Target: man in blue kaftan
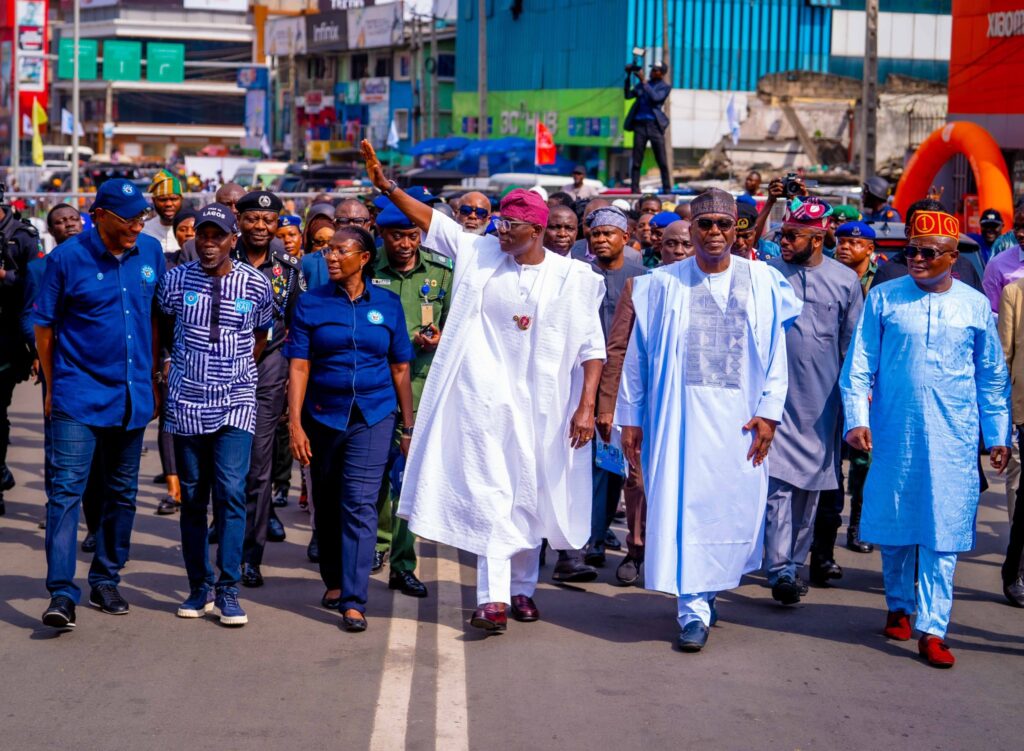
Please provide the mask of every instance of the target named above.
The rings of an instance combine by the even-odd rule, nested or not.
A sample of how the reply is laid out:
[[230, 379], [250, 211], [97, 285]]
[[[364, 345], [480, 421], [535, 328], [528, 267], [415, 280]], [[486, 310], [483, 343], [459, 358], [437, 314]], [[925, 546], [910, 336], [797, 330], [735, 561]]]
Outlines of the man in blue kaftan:
[[[910, 614], [917, 612], [916, 629], [922, 633], [918, 651], [934, 667], [951, 667], [955, 660], [944, 642], [952, 606], [953, 582], [957, 553], [973, 548], [979, 489], [976, 455], [979, 427], [994, 468], [1002, 472], [1008, 459], [1010, 434], [1009, 381], [996, 329], [986, 298], [949, 275], [957, 256], [958, 220], [944, 212], [926, 211], [915, 213], [906, 252], [910, 275], [870, 289], [840, 380], [847, 427], [846, 440], [856, 449], [875, 452], [865, 485], [861, 537], [880, 546], [888, 613], [885, 635], [898, 640], [911, 639]], [[920, 581], [915, 594], [915, 561]]]

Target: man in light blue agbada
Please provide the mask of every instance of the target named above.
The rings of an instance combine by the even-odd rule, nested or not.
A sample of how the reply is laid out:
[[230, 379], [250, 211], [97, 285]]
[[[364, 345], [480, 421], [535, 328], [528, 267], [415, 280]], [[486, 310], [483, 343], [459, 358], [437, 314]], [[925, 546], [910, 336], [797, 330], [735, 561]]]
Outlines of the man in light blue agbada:
[[[911, 639], [910, 615], [916, 611], [920, 653], [932, 666], [950, 668], [955, 660], [944, 640], [952, 608], [953, 582], [957, 553], [973, 548], [980, 481], [976, 463], [979, 426], [994, 469], [1004, 471], [1010, 452], [1009, 378], [987, 298], [949, 275], [958, 254], [959, 221], [942, 211], [915, 212], [905, 252], [910, 275], [871, 288], [840, 379], [849, 445], [863, 451], [875, 451], [865, 486], [861, 537], [880, 546], [888, 614], [885, 635], [903, 641]], [[919, 581], [915, 596], [915, 562]]]

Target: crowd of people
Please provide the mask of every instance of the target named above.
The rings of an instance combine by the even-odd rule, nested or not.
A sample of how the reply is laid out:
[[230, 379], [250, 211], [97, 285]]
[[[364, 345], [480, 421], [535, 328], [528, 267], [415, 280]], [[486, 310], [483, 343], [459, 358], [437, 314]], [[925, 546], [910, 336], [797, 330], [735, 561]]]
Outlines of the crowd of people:
[[[206, 207], [186, 208], [179, 178], [161, 171], [146, 195], [126, 180], [103, 183], [87, 216], [62, 203], [46, 219], [57, 246], [47, 255], [27, 236], [0, 275], [6, 292], [4, 337], [21, 337], [23, 357], [4, 371], [5, 404], [31, 369], [41, 382], [45, 431], [47, 626], [72, 629], [82, 592], [75, 577], [79, 515], [84, 510], [90, 604], [111, 615], [131, 609], [118, 586], [129, 553], [145, 427], [156, 418], [165, 496], [156, 513], [178, 516], [188, 593], [176, 611], [184, 619], [213, 613], [228, 627], [247, 623], [239, 587], [262, 587], [266, 545], [288, 534], [274, 509], [288, 504], [294, 460], [301, 467], [300, 505], [311, 510], [314, 533], [306, 553], [323, 578], [322, 607], [337, 610], [346, 631], [365, 631], [370, 575], [389, 565], [389, 587], [414, 598], [430, 594], [416, 575], [416, 536], [477, 555], [477, 606], [470, 624], [491, 633], [541, 618], [534, 592], [549, 549], [557, 557], [550, 576], [557, 582], [592, 582], [620, 542], [611, 525], [623, 513], [628, 531], [615, 581], [676, 596], [680, 651], [702, 651], [719, 616], [717, 595], [763, 567], [773, 600], [786, 607], [843, 577], [834, 552], [849, 487], [848, 549], [881, 553], [889, 639], [910, 640], [916, 627], [920, 655], [937, 668], [955, 663], [946, 641], [957, 555], [973, 548], [984, 455], [1006, 478], [1012, 532], [1002, 580], [1009, 603], [1024, 607], [1024, 503], [1015, 503], [1021, 469], [1011, 430], [1024, 421], [1024, 370], [1024, 207], [1007, 233], [994, 209], [982, 215], [980, 272], [962, 256], [960, 221], [935, 200], [924, 198], [907, 211], [903, 250], [883, 255], [874, 245], [880, 226], [901, 221], [877, 179], [865, 185], [865, 210], [835, 205], [775, 178], [762, 195], [760, 174], [751, 173], [741, 197], [713, 188], [678, 206], [646, 194], [637, 201], [582, 195], [582, 169], [564, 192], [511, 189], [495, 208], [487, 195], [471, 191], [443, 202], [423, 188], [402, 189], [387, 178], [371, 145], [362, 143], [368, 176], [379, 193], [371, 202], [317, 196], [303, 217], [289, 213], [275, 193], [223, 184]], [[768, 218], [781, 202], [786, 212], [778, 228]], [[0, 488], [15, 483], [5, 465]]]

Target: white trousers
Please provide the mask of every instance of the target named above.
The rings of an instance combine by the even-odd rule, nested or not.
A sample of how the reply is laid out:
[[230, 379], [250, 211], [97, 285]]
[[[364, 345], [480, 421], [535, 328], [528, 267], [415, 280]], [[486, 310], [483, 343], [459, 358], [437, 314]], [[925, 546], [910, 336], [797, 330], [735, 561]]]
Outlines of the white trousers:
[[510, 605], [512, 594], [532, 597], [535, 591], [539, 575], [539, 556], [540, 546], [515, 553], [510, 559], [477, 557], [477, 604], [482, 605], [487, 603], [498, 602]]
[[691, 622], [699, 619], [705, 626], [710, 627], [711, 623], [711, 607], [718, 592], [704, 592], [706, 593], [682, 594], [678, 596], [678, 610], [677, 620], [681, 629]]

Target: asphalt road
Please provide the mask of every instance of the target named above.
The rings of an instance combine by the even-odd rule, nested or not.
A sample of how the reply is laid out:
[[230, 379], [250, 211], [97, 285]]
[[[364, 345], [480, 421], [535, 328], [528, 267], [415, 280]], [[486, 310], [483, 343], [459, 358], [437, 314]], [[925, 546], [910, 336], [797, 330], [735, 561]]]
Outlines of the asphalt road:
[[[465, 625], [474, 605], [472, 558], [423, 541], [419, 574], [431, 589], [430, 598], [417, 601], [387, 590], [386, 572], [373, 577], [366, 633], [349, 635], [338, 628], [338, 615], [318, 606], [322, 591], [317, 572], [304, 558], [310, 518], [292, 502], [281, 513], [289, 538], [268, 548], [263, 589], [241, 591], [251, 622], [242, 629], [225, 629], [212, 620], [178, 620], [173, 612], [186, 593], [176, 517], [156, 517], [159, 489], [148, 481], [160, 470], [154, 431], [149, 432], [132, 551], [121, 589], [133, 607], [129, 616], [111, 617], [82, 605], [76, 631], [61, 635], [39, 624], [47, 600], [44, 586], [42, 440], [38, 393], [24, 383], [14, 395], [11, 464], [19, 485], [7, 494], [8, 514], [0, 522], [0, 749], [313, 749], [653, 748], [692, 749], [1020, 749], [1022, 732], [1016, 722], [1024, 689], [1024, 613], [1003, 603], [998, 568], [1009, 527], [999, 482], [984, 496], [978, 524], [978, 546], [959, 565], [950, 644], [959, 662], [950, 672], [931, 669], [916, 656], [916, 641], [894, 644], [880, 635], [885, 615], [878, 555], [838, 554], [846, 575], [838, 588], [816, 589], [793, 609], [775, 606], [759, 575], [719, 598], [720, 620], [704, 653], [686, 656], [673, 650], [675, 604], [669, 596], [612, 586], [615, 556], [597, 583], [565, 588], [550, 584], [550, 560], [536, 598], [543, 618], [536, 624], [511, 623], [506, 635], [483, 637]], [[84, 580], [88, 558], [80, 553], [79, 579]]]

